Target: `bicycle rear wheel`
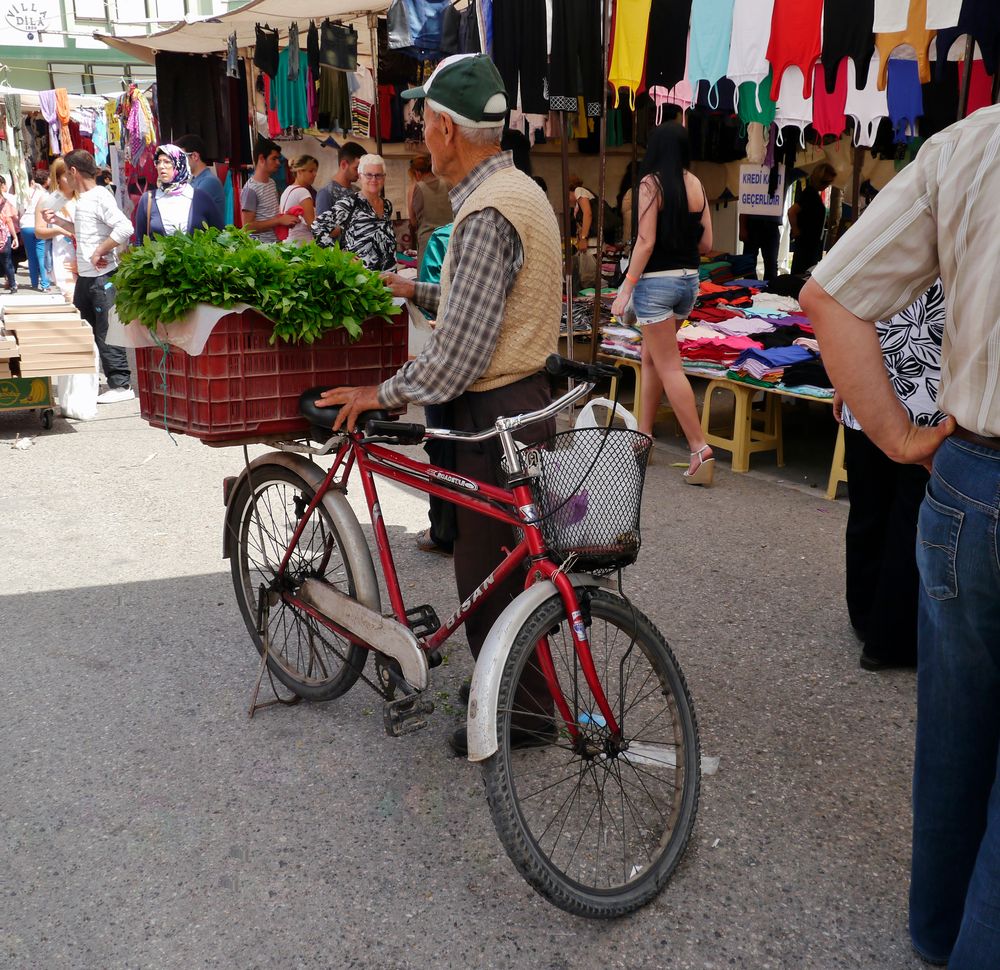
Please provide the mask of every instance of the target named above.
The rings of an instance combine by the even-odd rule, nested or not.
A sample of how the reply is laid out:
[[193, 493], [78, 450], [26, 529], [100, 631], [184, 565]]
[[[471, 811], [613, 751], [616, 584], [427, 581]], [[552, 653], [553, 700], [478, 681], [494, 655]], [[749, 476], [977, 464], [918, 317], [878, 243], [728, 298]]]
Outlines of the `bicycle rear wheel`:
[[[619, 596], [598, 589], [581, 595], [596, 671], [623, 736], [621, 745], [612, 739], [581, 671], [562, 601], [557, 596], [538, 607], [519, 630], [501, 676], [497, 724], [498, 751], [483, 764], [488, 799], [497, 832], [511, 860], [533, 888], [558, 907], [584, 917], [622, 916], [649, 902], [664, 887], [684, 853], [695, 822], [700, 788], [700, 751], [696, 719], [684, 677], [664, 638], [648, 619]], [[538, 715], [516, 688], [541, 639], [547, 639], [561, 689], [581, 732], [575, 744], [559, 715]]]
[[314, 496], [314, 489], [294, 472], [280, 465], [264, 465], [253, 470], [253, 491], [246, 480], [230, 506], [227, 529], [232, 542], [231, 569], [238, 605], [258, 652], [264, 654], [266, 632], [269, 667], [274, 676], [298, 696], [315, 701], [331, 700], [346, 692], [356, 682], [366, 662], [368, 651], [343, 639], [282, 598], [282, 592], [296, 592], [306, 578], [320, 578], [347, 595], [357, 598], [357, 579], [363, 564], [354, 560], [340, 527], [324, 501], [313, 512], [292, 554], [284, 577], [279, 581], [275, 575], [299, 522]]

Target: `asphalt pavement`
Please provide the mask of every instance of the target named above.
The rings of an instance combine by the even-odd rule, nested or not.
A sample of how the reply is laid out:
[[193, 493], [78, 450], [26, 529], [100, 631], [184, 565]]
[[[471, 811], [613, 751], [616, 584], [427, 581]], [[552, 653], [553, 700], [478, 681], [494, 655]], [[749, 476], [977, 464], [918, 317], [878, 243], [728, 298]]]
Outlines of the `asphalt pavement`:
[[[666, 634], [686, 674], [697, 708], [704, 754], [720, 758], [718, 773], [704, 779], [695, 837], [677, 873], [655, 902], [625, 920], [593, 923], [566, 915], [535, 895], [509, 862], [492, 826], [478, 768], [451, 756], [444, 739], [462, 721], [457, 689], [472, 667], [464, 642], [456, 636], [433, 680], [438, 710], [426, 730], [399, 740], [384, 735], [379, 699], [361, 684], [339, 701], [246, 712], [258, 662], [235, 603], [228, 565], [221, 557], [223, 480], [243, 464], [239, 449], [216, 449], [148, 427], [132, 403], [101, 407], [99, 420], [40, 429], [32, 414], [0, 415], [4, 588], [0, 597], [2, 739], [0, 746], [0, 965], [8, 970], [255, 968], [663, 968], [809, 968], [917, 968], [906, 933], [915, 677], [912, 672], [864, 673], [843, 604], [844, 501], [827, 502], [812, 471], [755, 458], [750, 475], [734, 475], [722, 459], [713, 490], [687, 487], [672, 462], [684, 459], [671, 437], [658, 448], [646, 482], [641, 559], [625, 576], [629, 594]], [[433, 602], [443, 616], [455, 606], [450, 560], [416, 551], [413, 537], [427, 524], [424, 498], [386, 484], [380, 494], [408, 604]], [[34, 439], [25, 450], [10, 447], [18, 435]]]

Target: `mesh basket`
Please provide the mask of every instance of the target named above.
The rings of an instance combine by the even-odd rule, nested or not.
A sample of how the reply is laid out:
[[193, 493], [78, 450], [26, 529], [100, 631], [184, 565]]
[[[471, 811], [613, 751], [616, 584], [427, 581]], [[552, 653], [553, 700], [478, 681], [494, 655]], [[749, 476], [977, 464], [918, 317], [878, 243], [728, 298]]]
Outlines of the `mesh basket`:
[[634, 563], [638, 555], [641, 541], [639, 524], [642, 492], [651, 439], [635, 431], [617, 428], [585, 428], [557, 434], [540, 445], [522, 449], [522, 459], [526, 467], [536, 466], [539, 473], [530, 480], [544, 538], [553, 558], [561, 562], [574, 557], [573, 570], [605, 574]]

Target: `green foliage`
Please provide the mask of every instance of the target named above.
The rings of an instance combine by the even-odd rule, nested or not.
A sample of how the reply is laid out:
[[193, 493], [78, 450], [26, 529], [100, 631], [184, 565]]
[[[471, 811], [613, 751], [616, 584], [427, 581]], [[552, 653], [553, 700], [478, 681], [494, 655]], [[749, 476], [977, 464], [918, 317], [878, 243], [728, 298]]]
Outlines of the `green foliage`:
[[331, 328], [344, 327], [354, 339], [360, 335], [362, 321], [371, 316], [389, 317], [399, 312], [378, 273], [367, 270], [353, 254], [334, 248], [288, 244], [261, 245], [241, 229], [197, 230], [191, 236], [182, 234], [151, 238], [125, 252], [115, 276], [116, 306], [122, 321], [138, 320], [153, 331], [159, 323], [167, 324], [183, 317], [199, 303], [226, 308], [245, 302], [275, 322], [272, 342], [279, 337], [286, 341], [311, 343]]

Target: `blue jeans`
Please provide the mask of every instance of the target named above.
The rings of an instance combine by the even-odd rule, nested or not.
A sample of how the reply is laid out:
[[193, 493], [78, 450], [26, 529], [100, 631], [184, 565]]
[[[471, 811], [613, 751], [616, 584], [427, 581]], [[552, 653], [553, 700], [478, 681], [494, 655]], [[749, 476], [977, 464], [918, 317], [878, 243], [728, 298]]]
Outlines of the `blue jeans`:
[[47, 289], [50, 285], [45, 263], [46, 240], [37, 238], [34, 227], [22, 227], [21, 232], [29, 267], [30, 285], [34, 288], [40, 286]]
[[1000, 966], [1000, 779], [997, 774], [1000, 744], [1000, 451], [951, 437], [939, 449], [918, 522], [917, 558], [921, 579], [918, 627], [918, 711], [913, 790], [914, 824], [909, 930], [915, 948], [928, 959], [948, 963], [950, 970], [977, 970]]

